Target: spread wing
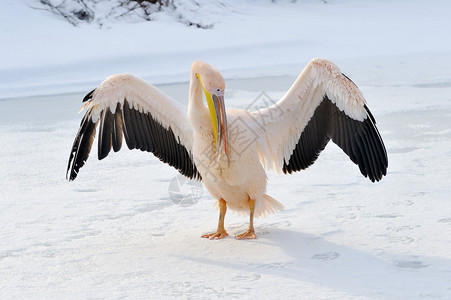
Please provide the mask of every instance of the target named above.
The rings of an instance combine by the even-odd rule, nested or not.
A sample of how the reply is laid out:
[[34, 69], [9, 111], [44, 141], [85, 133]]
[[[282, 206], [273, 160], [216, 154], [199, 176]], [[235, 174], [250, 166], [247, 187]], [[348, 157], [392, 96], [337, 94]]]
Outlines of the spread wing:
[[129, 74], [121, 74], [108, 77], [98, 88], [88, 93], [84, 99], [86, 111], [73, 144], [69, 159], [66, 177], [70, 180], [74, 180], [89, 156], [96, 132], [96, 128], [98, 125], [98, 159], [100, 160], [106, 157], [112, 149], [116, 152], [122, 148], [123, 135], [129, 149], [136, 149], [151, 152], [162, 161], [174, 167], [182, 174], [192, 179], [201, 179], [191, 155], [193, 139], [193, 128], [186, 115], [185, 110], [182, 105], [165, 95], [155, 87], [136, 77]]
[[260, 160], [265, 168], [276, 172], [290, 173], [304, 169], [313, 164], [330, 139], [340, 147], [360, 169], [361, 173], [372, 181], [379, 181], [386, 172], [388, 164], [388, 158], [384, 144], [376, 126], [375, 120], [365, 103], [363, 96], [355, 84], [340, 71], [338, 67], [331, 62], [323, 59], [313, 59], [303, 71], [283, 98], [272, 106], [251, 112], [252, 128], [258, 134], [257, 142]]

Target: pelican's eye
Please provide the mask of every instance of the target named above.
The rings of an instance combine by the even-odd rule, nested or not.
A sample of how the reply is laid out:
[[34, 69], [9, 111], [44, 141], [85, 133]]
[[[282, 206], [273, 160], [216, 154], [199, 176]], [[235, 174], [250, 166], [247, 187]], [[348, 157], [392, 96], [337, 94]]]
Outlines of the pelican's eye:
[[223, 89], [215, 87], [215, 88], [212, 89], [212, 93], [216, 94], [218, 96], [223, 96], [224, 92]]

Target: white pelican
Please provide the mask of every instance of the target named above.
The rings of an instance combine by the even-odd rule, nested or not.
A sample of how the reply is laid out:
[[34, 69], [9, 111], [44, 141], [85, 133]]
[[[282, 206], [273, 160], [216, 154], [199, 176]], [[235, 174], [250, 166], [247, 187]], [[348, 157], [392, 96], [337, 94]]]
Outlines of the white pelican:
[[[209, 192], [218, 201], [220, 213], [216, 232], [201, 236], [212, 239], [221, 239], [228, 235], [224, 227], [224, 220], [227, 208], [250, 213], [250, 221], [248, 230], [236, 238], [241, 239], [255, 239], [253, 220], [254, 216], [264, 215], [283, 208], [279, 202], [265, 194], [267, 181], [265, 170], [288, 174], [305, 169], [313, 164], [330, 139], [340, 147], [360, 169], [361, 173], [372, 181], [379, 181], [386, 173], [388, 162], [385, 146], [375, 125], [375, 120], [365, 103], [363, 95], [354, 83], [333, 63], [324, 59], [316, 58], [309, 62], [287, 93], [274, 105], [256, 111], [236, 110], [225, 110], [224, 101], [225, 82], [221, 74], [209, 64], [195, 60], [191, 68], [188, 111], [180, 104], [165, 95], [155, 87], [130, 74], [111, 75], [83, 99], [87, 110], [75, 139], [70, 155], [67, 172], [68, 179], [73, 181], [88, 158], [99, 122], [98, 147], [98, 159], [106, 158], [112, 147], [115, 152], [121, 148], [123, 135], [129, 149], [138, 149], [151, 152], [162, 161], [174, 167], [182, 174], [192, 179], [202, 180]], [[207, 106], [202, 99], [204, 94]]]

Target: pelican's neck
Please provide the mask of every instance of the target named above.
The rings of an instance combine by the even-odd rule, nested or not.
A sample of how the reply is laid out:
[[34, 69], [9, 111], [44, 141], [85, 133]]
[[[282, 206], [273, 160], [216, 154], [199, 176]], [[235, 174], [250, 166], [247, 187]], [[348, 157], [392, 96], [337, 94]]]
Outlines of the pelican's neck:
[[206, 122], [211, 122], [209, 113], [207, 108], [203, 102], [203, 90], [201, 85], [199, 81], [196, 77], [194, 72], [192, 72], [191, 75], [189, 93], [188, 116], [195, 129], [199, 127]]

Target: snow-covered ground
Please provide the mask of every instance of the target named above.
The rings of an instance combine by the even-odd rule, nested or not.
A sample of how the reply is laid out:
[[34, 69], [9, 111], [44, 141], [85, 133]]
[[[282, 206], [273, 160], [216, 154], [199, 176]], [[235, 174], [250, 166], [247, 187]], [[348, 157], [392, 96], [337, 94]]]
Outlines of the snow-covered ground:
[[[200, 14], [216, 26], [210, 30], [191, 29], [163, 15], [159, 21], [147, 23], [112, 23], [102, 29], [90, 24], [76, 28], [45, 12], [32, 10], [19, 1], [3, 1], [0, 5], [1, 44], [0, 55], [0, 298], [203, 298], [390, 299], [451, 299], [451, 98], [451, 4], [447, 1], [344, 1], [318, 1], [279, 2], [227, 1], [224, 13]], [[257, 240], [239, 241], [232, 238], [216, 241], [201, 239], [200, 235], [216, 229], [217, 212], [207, 191], [183, 184], [181, 194], [196, 192], [195, 204], [182, 206], [171, 200], [169, 191], [177, 172], [147, 153], [123, 150], [99, 162], [93, 154], [74, 183], [65, 181], [65, 171], [70, 148], [81, 118], [77, 113], [83, 96], [109, 74], [127, 71], [159, 84], [163, 91], [186, 105], [188, 86], [186, 82], [191, 61], [199, 58], [216, 65], [227, 77], [226, 106], [247, 108], [264, 90], [271, 98], [279, 98], [289, 87], [308, 60], [316, 55], [334, 60], [362, 90], [375, 117], [389, 155], [389, 174], [377, 185], [364, 178], [338, 147], [330, 143], [315, 164], [307, 170], [291, 176], [269, 175], [268, 193], [286, 206], [286, 210], [256, 221]], [[228, 213], [225, 226], [231, 235], [242, 233], [247, 228], [248, 218]]]

